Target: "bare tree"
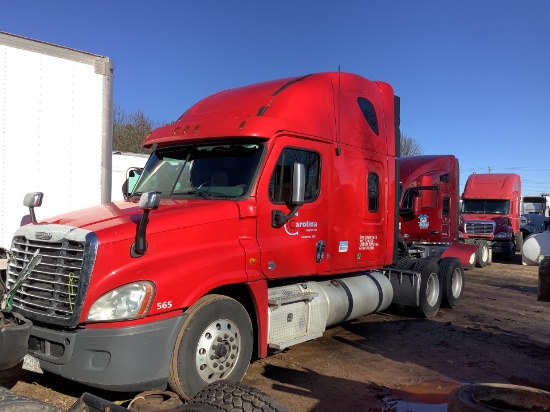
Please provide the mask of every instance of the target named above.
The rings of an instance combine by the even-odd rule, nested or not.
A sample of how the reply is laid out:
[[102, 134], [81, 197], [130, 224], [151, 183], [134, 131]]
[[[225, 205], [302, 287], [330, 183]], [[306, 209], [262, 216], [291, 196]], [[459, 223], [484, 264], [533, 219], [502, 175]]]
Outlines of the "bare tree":
[[401, 132], [400, 141], [400, 149], [402, 157], [407, 156], [415, 156], [422, 155], [423, 151], [419, 143], [413, 138], [402, 133]]
[[160, 126], [147, 117], [141, 110], [133, 113], [127, 113], [115, 104], [113, 112], [113, 150], [117, 151], [137, 153], [150, 153], [150, 150], [142, 147], [141, 144], [144, 138], [155, 128]]

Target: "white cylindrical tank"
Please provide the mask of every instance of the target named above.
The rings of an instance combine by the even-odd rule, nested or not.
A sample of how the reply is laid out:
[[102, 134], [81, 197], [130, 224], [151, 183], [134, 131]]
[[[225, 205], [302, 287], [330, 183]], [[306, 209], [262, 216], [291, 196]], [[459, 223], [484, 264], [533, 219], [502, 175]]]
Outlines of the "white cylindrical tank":
[[318, 283], [328, 302], [328, 313], [327, 326], [335, 325], [344, 321], [387, 309], [393, 300], [393, 289], [391, 284], [387, 277], [379, 272], [374, 271], [363, 274], [363, 275], [322, 282]]
[[524, 241], [522, 251], [522, 263], [525, 265], [539, 265], [540, 261], [545, 256], [550, 256], [550, 230], [547, 231], [531, 235], [527, 237]]

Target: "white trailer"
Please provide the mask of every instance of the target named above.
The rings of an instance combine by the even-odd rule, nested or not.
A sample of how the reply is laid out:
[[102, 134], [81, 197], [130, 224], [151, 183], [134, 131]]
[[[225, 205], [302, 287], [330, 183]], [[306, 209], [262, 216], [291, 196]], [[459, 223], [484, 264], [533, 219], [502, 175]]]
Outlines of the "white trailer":
[[532, 194], [522, 197], [522, 201], [521, 206], [522, 210], [522, 214], [527, 214], [531, 213], [540, 215], [549, 218], [550, 216], [550, 193], [542, 193], [540, 194]]
[[74, 210], [111, 201], [113, 65], [110, 58], [1, 32], [0, 33], [0, 270], [5, 268], [6, 250], [10, 249], [12, 237], [18, 227], [29, 222], [29, 213], [22, 203], [25, 193], [39, 191], [44, 193], [44, 202], [37, 218], [57, 215], [67, 211]]
[[124, 196], [123, 188], [128, 177], [130, 187], [125, 190], [131, 190], [137, 181], [138, 175], [136, 172], [133, 176], [128, 176], [130, 170], [141, 169], [144, 167], [150, 155], [116, 151], [112, 155], [112, 188], [111, 201], [123, 200]]

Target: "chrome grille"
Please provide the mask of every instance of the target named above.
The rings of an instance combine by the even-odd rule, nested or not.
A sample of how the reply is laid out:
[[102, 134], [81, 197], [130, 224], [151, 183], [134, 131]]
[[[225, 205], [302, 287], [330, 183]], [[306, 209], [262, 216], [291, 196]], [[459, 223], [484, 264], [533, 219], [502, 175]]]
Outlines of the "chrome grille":
[[493, 222], [480, 221], [478, 222], [465, 222], [465, 233], [470, 234], [490, 235], [494, 233], [495, 223]]
[[[37, 249], [42, 260], [30, 273], [14, 296], [13, 301], [13, 306], [15, 310], [32, 320], [68, 326], [74, 326], [78, 324], [85, 293], [88, 285], [97, 249], [97, 236], [92, 232], [67, 226], [53, 225], [30, 225], [20, 228], [13, 239], [7, 273], [7, 287], [11, 290], [18, 280], [21, 273]], [[48, 240], [42, 240], [41, 235], [48, 234]]]

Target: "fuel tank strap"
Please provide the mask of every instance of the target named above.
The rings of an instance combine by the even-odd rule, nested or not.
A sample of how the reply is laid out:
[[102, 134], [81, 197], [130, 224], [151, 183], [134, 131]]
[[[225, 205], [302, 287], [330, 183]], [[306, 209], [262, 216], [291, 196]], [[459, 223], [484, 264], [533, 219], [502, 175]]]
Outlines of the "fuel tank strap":
[[337, 280], [338, 284], [343, 288], [346, 293], [348, 300], [348, 308], [347, 312], [345, 316], [342, 320], [341, 322], [348, 320], [348, 319], [351, 314], [353, 310], [353, 297], [351, 291], [345, 283], [341, 280]]
[[380, 308], [383, 302], [383, 291], [381, 286], [378, 280], [371, 274], [367, 272], [365, 272], [365, 275], [371, 279], [376, 286], [378, 290], [379, 297], [378, 302], [378, 304], [374, 312], [377, 312]]

